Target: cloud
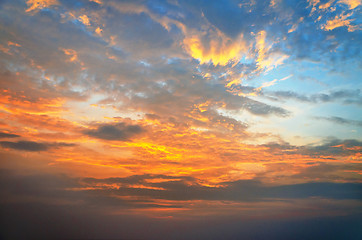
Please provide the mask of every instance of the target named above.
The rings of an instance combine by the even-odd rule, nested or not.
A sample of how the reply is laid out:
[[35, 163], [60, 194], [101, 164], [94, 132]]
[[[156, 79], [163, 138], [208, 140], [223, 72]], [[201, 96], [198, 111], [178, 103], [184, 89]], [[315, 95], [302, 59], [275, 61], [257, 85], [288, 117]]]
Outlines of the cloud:
[[20, 137], [20, 135], [3, 132], [0, 132], [0, 138], [13, 138]]
[[257, 57], [256, 61], [259, 69], [262, 70], [269, 71], [274, 68], [283, 63], [285, 59], [289, 58], [286, 54], [279, 52], [269, 52], [272, 47], [273, 43], [268, 43], [266, 39], [267, 35], [266, 31], [263, 30], [256, 34], [256, 41], [255, 45], [257, 52], [258, 57]]
[[349, 6], [349, 9], [354, 9], [361, 5], [361, 3], [362, 5], [361, 0], [340, 0], [337, 2], [345, 4]]
[[327, 139], [316, 144], [313, 144], [301, 146], [294, 146], [287, 143], [270, 143], [262, 145], [268, 147], [270, 151], [277, 153], [283, 152], [288, 155], [290, 154], [293, 155], [300, 154], [310, 156], [325, 156], [335, 158], [342, 156], [348, 156], [351, 158], [358, 158], [360, 152], [362, 148], [362, 142], [358, 140], [354, 139], [348, 139], [344, 140], [338, 139]]
[[[295, 239], [322, 238], [327, 236], [331, 239], [359, 239], [360, 233], [359, 215], [355, 212], [360, 210], [360, 201], [338, 199], [341, 195], [346, 194], [347, 198], [352, 197], [353, 193], [359, 194], [358, 185], [340, 184], [337, 188], [336, 194], [331, 192], [332, 185], [324, 184], [309, 184], [302, 186], [284, 186], [273, 189], [270, 193], [267, 189], [255, 189], [251, 194], [262, 195], [273, 195], [271, 192], [283, 192], [291, 198], [280, 200], [249, 203], [237, 203], [229, 201], [179, 201], [179, 207], [175, 206], [175, 201], [164, 201], [157, 205], [151, 199], [133, 198], [123, 198], [118, 195], [113, 195], [113, 202], [107, 194], [112, 195], [114, 191], [107, 191], [101, 192], [85, 190], [70, 190], [80, 187], [79, 181], [62, 175], [21, 175], [16, 172], [1, 170], [0, 179], [0, 208], [2, 213], [1, 224], [2, 228], [1, 236], [6, 239], [22, 239], [26, 238], [43, 239], [150, 239], [155, 240], [165, 235], [167, 239], [232, 239], [236, 238], [259, 239]], [[232, 195], [249, 195], [248, 190], [254, 189], [245, 187], [249, 184], [245, 182], [235, 184]], [[337, 199], [310, 198], [302, 200], [293, 200], [293, 197], [323, 195], [329, 193]], [[146, 231], [139, 231], [139, 226], [147, 226]], [[168, 211], [167, 206], [174, 207], [175, 213]], [[188, 196], [192, 196], [194, 192], [183, 192]], [[204, 212], [211, 206], [214, 212]], [[169, 184], [170, 188], [176, 188], [176, 184]], [[142, 203], [150, 208], [141, 208]], [[292, 189], [299, 189], [295, 193]]]
[[210, 30], [202, 34], [201, 36], [189, 34], [183, 41], [186, 51], [194, 58], [199, 60], [201, 64], [207, 63], [211, 63], [215, 65], [225, 65], [231, 62], [238, 62], [241, 58], [246, 52], [247, 47], [242, 35], [234, 39], [229, 38], [223, 34], [223, 33], [216, 29], [217, 30]]
[[[122, 196], [136, 196], [149, 197], [159, 199], [183, 201], [192, 200], [213, 200], [257, 202], [260, 201], [277, 201], [277, 199], [300, 199], [304, 198], [317, 197], [333, 199], [359, 199], [359, 195], [362, 193], [361, 188], [361, 184], [355, 183], [319, 183], [315, 182], [311, 183], [273, 186], [267, 186], [260, 182], [253, 180], [241, 180], [233, 182], [225, 182], [220, 184], [224, 187], [212, 187], [202, 186], [196, 183], [195, 179], [180, 177], [171, 177], [159, 175], [143, 175], [141, 176], [135, 176], [128, 178], [93, 179], [91, 178], [83, 180], [90, 185], [87, 186], [104, 186], [104, 193], [111, 192], [110, 194], [114, 194]], [[109, 186], [114, 186], [114, 183], [117, 187], [110, 189]]]
[[256, 88], [255, 91], [258, 92], [262, 90], [264, 88], [272, 86], [276, 84], [277, 82], [284, 81], [293, 76], [294, 75], [290, 75], [288, 76], [287, 76], [281, 79], [275, 79], [269, 82], [267, 82], [263, 83], [260, 87]]
[[124, 141], [129, 141], [135, 136], [143, 132], [144, 130], [141, 126], [137, 125], [129, 125], [125, 123], [116, 123], [114, 124], [103, 124], [96, 126], [96, 129], [83, 131], [85, 134], [92, 137], [105, 140]]
[[337, 162], [333, 162], [327, 163], [320, 162], [313, 164], [307, 168], [303, 169], [300, 173], [294, 175], [292, 178], [299, 179], [304, 178], [313, 179], [317, 179], [320, 181], [325, 181], [325, 182], [333, 180], [334, 181], [340, 181], [344, 182], [346, 181], [355, 182], [359, 182], [360, 175], [362, 171], [361, 165], [360, 167], [358, 163], [351, 163], [341, 164]]
[[54, 5], [59, 5], [59, 2], [56, 0], [29, 0], [26, 2], [28, 6], [28, 9], [26, 9], [26, 12], [30, 12], [40, 10], [44, 8], [47, 8]]
[[263, 93], [265, 97], [270, 97], [271, 100], [286, 100], [290, 99], [300, 101], [302, 102], [319, 103], [335, 102], [340, 101], [344, 104], [351, 104], [362, 105], [362, 97], [360, 89], [341, 89], [337, 90], [323, 93], [319, 93], [308, 95], [303, 95], [296, 92], [290, 91], [273, 91]]
[[362, 142], [358, 140], [352, 139], [342, 140], [336, 139], [332, 139], [334, 140], [328, 140], [323, 144], [316, 146], [306, 146], [300, 149], [300, 153], [301, 152], [305, 154], [315, 155], [336, 156], [334, 157], [341, 156], [350, 156], [351, 159], [356, 158], [358, 158], [360, 153], [362, 149]]
[[271, 114], [275, 114], [283, 117], [287, 117], [290, 113], [288, 110], [278, 107], [271, 106], [260, 102], [249, 99], [248, 99], [244, 105], [245, 109], [256, 115], [264, 115], [266, 116]]
[[[13, 179], [2, 201], [14, 201], [11, 209], [17, 214], [8, 225], [23, 229], [18, 238], [26, 238], [30, 226], [44, 238], [53, 238], [47, 227], [49, 217], [58, 221], [52, 229], [60, 236], [67, 228], [81, 238], [94, 237], [127, 238], [128, 234], [107, 235], [107, 230], [120, 231], [116, 224], [129, 231], [124, 225], [111, 221], [116, 214], [129, 214], [122, 223], [127, 223], [137, 215], [187, 219], [230, 216], [249, 219], [312, 216], [354, 214], [360, 192], [358, 165], [353, 165], [360, 157], [361, 148], [360, 139], [321, 142], [317, 132], [309, 134], [298, 147], [282, 140], [283, 133], [292, 136], [299, 130], [290, 128], [290, 119], [281, 119], [314, 107], [323, 107], [327, 103], [362, 105], [362, 98], [354, 79], [360, 69], [349, 69], [358, 63], [361, 43], [358, 29], [347, 31], [347, 27], [354, 25], [359, 7], [350, 1], [313, 1], [308, 8], [308, 1], [205, 1], [112, 1], [86, 0], [64, 1], [28, 1], [27, 8], [23, 1], [1, 1], [0, 19], [3, 24], [0, 40], [1, 59], [0, 70], [1, 99], [0, 112], [2, 137], [22, 137], [33, 141], [2, 140], [4, 168], [16, 168], [29, 174], [27, 169], [56, 172], [73, 177], [70, 184], [42, 176]], [[297, 89], [292, 78], [282, 84], [276, 84], [282, 77], [302, 71], [305, 65], [334, 70], [328, 78], [331, 89], [313, 94], [316, 90], [307, 84]], [[357, 121], [335, 117], [322, 119], [338, 124], [361, 124]], [[104, 234], [92, 235], [88, 228], [99, 223], [104, 224]], [[348, 26], [337, 27], [330, 23], [336, 16], [341, 20], [350, 21]], [[137, 231], [137, 226], [150, 226], [146, 224], [135, 224], [131, 231], [156, 238], [160, 235]], [[30, 222], [37, 211], [43, 214], [39, 221]], [[298, 100], [297, 106], [283, 103], [287, 100]], [[311, 139], [319, 144], [302, 145]], [[17, 150], [41, 152], [41, 154], [24, 153]], [[326, 117], [331, 108], [323, 108]], [[350, 75], [335, 76], [339, 71]], [[20, 219], [24, 227], [14, 224]], [[279, 141], [267, 145], [269, 139]], [[82, 220], [90, 218], [90, 226]], [[44, 164], [35, 155], [47, 160]], [[160, 231], [168, 240], [167, 231]], [[320, 29], [327, 25], [333, 30]], [[273, 85], [274, 92], [265, 87]]]
[[348, 31], [353, 31], [360, 30], [360, 27], [355, 25], [351, 25], [351, 21], [352, 23], [353, 19], [347, 19], [352, 16], [352, 13], [349, 14], [342, 14], [338, 16], [335, 16], [335, 18], [331, 20], [327, 20], [327, 21], [322, 27], [323, 30], [328, 31], [332, 30], [336, 28], [343, 27], [345, 26], [348, 27]]
[[58, 147], [66, 147], [75, 146], [75, 144], [71, 143], [43, 143], [31, 141], [22, 141], [14, 142], [4, 141], [0, 141], [0, 145], [5, 148], [8, 148], [16, 150], [26, 151], [35, 152], [42, 151], [46, 151], [50, 148], [53, 147], [57, 148]]
[[332, 116], [330, 117], [315, 117], [315, 119], [322, 120], [326, 120], [331, 122], [334, 123], [347, 125], [351, 125], [362, 126], [362, 121], [352, 120], [340, 117]]
[[[342, 27], [347, 27], [348, 32], [353, 32], [361, 29], [361, 25], [356, 25], [350, 24], [356, 20], [354, 17], [358, 15], [358, 14], [354, 9], [361, 5], [361, 0], [344, 0], [336, 1], [332, 0], [324, 2], [320, 2], [319, 0], [313, 0], [309, 2], [308, 8], [312, 7], [311, 9], [310, 16], [317, 14], [319, 15], [315, 22], [319, 23], [325, 20], [325, 23], [320, 25], [324, 31], [330, 31]], [[324, 18], [326, 14], [334, 16], [332, 19], [328, 17]], [[345, 5], [347, 5], [349, 9], [345, 12]]]
[[64, 53], [66, 55], [70, 56], [68, 61], [73, 62], [78, 61], [78, 59], [77, 52], [75, 50], [71, 49], [61, 49]]
[[44, 151], [48, 150], [48, 146], [47, 144], [30, 141], [21, 141], [15, 142], [1, 141], [0, 144], [2, 147], [14, 149], [16, 150], [31, 151], [37, 152], [38, 151]]

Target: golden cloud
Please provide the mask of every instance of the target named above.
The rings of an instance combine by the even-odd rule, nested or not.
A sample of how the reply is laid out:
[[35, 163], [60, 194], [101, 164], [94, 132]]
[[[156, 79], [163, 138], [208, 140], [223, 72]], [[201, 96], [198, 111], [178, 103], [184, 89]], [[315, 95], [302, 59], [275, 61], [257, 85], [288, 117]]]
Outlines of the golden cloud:
[[225, 34], [218, 30], [214, 30], [210, 30], [202, 33], [192, 34], [186, 36], [183, 42], [185, 50], [194, 58], [199, 60], [201, 64], [208, 63], [212, 63], [215, 65], [220, 65], [224, 66], [230, 62], [235, 62], [239, 61], [247, 49], [246, 43], [243, 38], [243, 35], [238, 36], [236, 39], [232, 39], [226, 36]]
[[39, 10], [45, 8], [47, 8], [54, 5], [59, 5], [59, 2], [56, 0], [29, 0], [26, 2], [28, 6], [28, 9], [26, 9], [26, 12], [29, 12]]

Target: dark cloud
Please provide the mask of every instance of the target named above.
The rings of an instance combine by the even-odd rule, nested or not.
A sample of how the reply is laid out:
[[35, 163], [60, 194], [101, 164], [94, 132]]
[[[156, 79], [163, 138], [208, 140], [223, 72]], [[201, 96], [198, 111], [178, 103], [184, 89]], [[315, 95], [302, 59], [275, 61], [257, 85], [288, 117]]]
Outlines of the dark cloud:
[[92, 137], [107, 140], [129, 141], [130, 140], [135, 136], [139, 134], [145, 130], [140, 126], [138, 125], [129, 125], [125, 123], [117, 123], [113, 124], [106, 124], [98, 125], [96, 130], [88, 130], [84, 131], [85, 134]]
[[[2, 214], [1, 223], [1, 237], [5, 240], [40, 239], [64, 239], [101, 240], [113, 239], [126, 240], [130, 239], [147, 240], [171, 239], [178, 240], [188, 239], [192, 240], [205, 239], [216, 240], [223, 239], [227, 240], [238, 239], [253, 240], [257, 239], [284, 240], [294, 239], [299, 240], [325, 239], [336, 240], [344, 239], [359, 240], [362, 236], [361, 231], [360, 214], [356, 213], [347, 215], [318, 217], [293, 217], [293, 213], [283, 212], [273, 218], [260, 219], [260, 217], [250, 218], [244, 216], [239, 212], [235, 212], [240, 216], [200, 216], [184, 219], [176, 220], [171, 217], [149, 218], [138, 215], [116, 214], [106, 214], [90, 207], [68, 206], [56, 206], [48, 204], [30, 203], [16, 203], [12, 204], [0, 204]], [[309, 206], [318, 208], [321, 206]], [[292, 215], [287, 218], [286, 214]]]
[[[316, 145], [295, 146], [288, 143], [270, 143], [262, 145], [268, 147], [270, 152], [273, 152], [273, 154], [300, 154], [312, 156], [328, 156], [334, 158], [338, 156], [348, 156], [352, 154], [361, 153], [362, 142], [358, 140], [354, 139], [348, 139], [344, 140], [336, 139], [328, 139], [323, 142]], [[291, 151], [284, 151], [286, 150], [293, 150]]]
[[[84, 179], [85, 183], [92, 185], [97, 183], [120, 184], [119, 190], [97, 190], [106, 193], [110, 191], [113, 194], [124, 196], [136, 196], [149, 197], [158, 199], [175, 200], [222, 200], [246, 202], [270, 201], [280, 199], [300, 199], [313, 197], [317, 197], [335, 199], [359, 199], [362, 193], [362, 185], [357, 183], [310, 183], [279, 186], [267, 186], [258, 181], [244, 180], [223, 183], [226, 187], [208, 187], [197, 184], [192, 178], [179, 177], [178, 179], [165, 176], [140, 175], [142, 176], [134, 176], [127, 178], [93, 179], [92, 178]], [[166, 180], [159, 183], [151, 183], [147, 180], [151, 180], [155, 178], [162, 178]], [[147, 187], [141, 188], [136, 188], [131, 185], [140, 184]]]
[[[63, 176], [41, 175], [33, 175], [23, 176], [2, 170], [3, 174], [0, 180], [2, 187], [0, 192], [2, 197], [2, 203], [12, 199], [18, 199], [25, 203], [28, 198], [36, 200], [41, 203], [49, 202], [59, 206], [65, 203], [76, 206], [92, 206], [102, 209], [109, 207], [116, 207], [121, 209], [138, 208], [181, 208], [186, 205], [181, 201], [200, 200], [247, 202], [270, 202], [283, 200], [319, 198], [346, 200], [359, 200], [362, 193], [362, 185], [358, 183], [320, 183], [316, 182], [301, 184], [270, 186], [254, 180], [241, 180], [233, 182], [225, 182], [223, 187], [207, 187], [197, 184], [194, 178], [186, 177], [175, 177], [163, 175], [139, 175], [123, 178], [115, 178], [97, 179], [93, 178], [77, 179]], [[170, 205], [159, 204], [157, 199], [177, 201]], [[110, 187], [118, 184], [118, 188]], [[127, 196], [126, 200], [121, 196]], [[153, 182], [154, 179], [159, 181]]]
[[304, 154], [317, 155], [338, 156], [346, 156], [357, 153], [360, 153], [362, 148], [362, 142], [358, 140], [352, 139], [343, 140], [337, 139], [333, 139], [335, 140], [329, 140], [324, 143], [324, 144], [316, 146], [307, 146], [300, 148], [300, 152]]
[[16, 142], [2, 141], [0, 144], [2, 147], [16, 149], [14, 150], [32, 151], [36, 152], [37, 151], [44, 151], [48, 150], [49, 146], [47, 144], [30, 141], [20, 141]]
[[14, 142], [6, 141], [2, 141], [1, 140], [0, 145], [5, 148], [9, 148], [17, 150], [28, 151], [34, 152], [41, 151], [45, 151], [49, 149], [50, 148], [64, 147], [68, 147], [75, 146], [75, 144], [71, 143], [48, 143], [29, 141], [22, 141]]
[[359, 171], [362, 171], [362, 167], [357, 163], [350, 163], [342, 164], [317, 162], [318, 163], [314, 163], [309, 167], [304, 169], [299, 173], [292, 176], [292, 178], [299, 179], [307, 178], [310, 179], [318, 179], [325, 182], [333, 180], [334, 181], [342, 181], [357, 182], [360, 180], [360, 176]]
[[[123, 178], [89, 179], [70, 178], [63, 175], [24, 175], [11, 171], [0, 170], [0, 209], [1, 213], [0, 237], [7, 240], [28, 239], [198, 239], [306, 239], [313, 239], [331, 236], [327, 239], [359, 239], [361, 235], [360, 212], [359, 201], [341, 199], [360, 199], [361, 184], [349, 184], [315, 183], [279, 186], [268, 186], [256, 181], [244, 181], [230, 182], [227, 187], [219, 188], [203, 187], [196, 184], [191, 177], [177, 177], [162, 175], [140, 175]], [[259, 206], [257, 202], [253, 202], [249, 209], [243, 205], [242, 209], [233, 209], [232, 215], [225, 215], [224, 208], [221, 215], [198, 214], [199, 209], [194, 209], [196, 214], [191, 217], [170, 218], [167, 212], [164, 218], [149, 218], [139, 214], [133, 214], [135, 209], [148, 208], [177, 208], [183, 209], [187, 203], [181, 201], [177, 204], [156, 204], [155, 197], [165, 199], [188, 200], [199, 199], [242, 201], [253, 199], [266, 201]], [[127, 184], [117, 190], [78, 190], [78, 188], [111, 184]], [[145, 184], [162, 187], [166, 193], [151, 192], [138, 187], [132, 191], [126, 185]], [[123, 191], [138, 197], [122, 199]], [[297, 198], [307, 198], [305, 205], [293, 200]], [[162, 179], [166, 182], [150, 183], [151, 179]], [[277, 205], [270, 208], [270, 200], [276, 201]], [[223, 205], [228, 209], [230, 202], [223, 201]], [[248, 211], [253, 212], [257, 217], [249, 217]], [[282, 204], [293, 207], [283, 209]], [[170, 192], [180, 192], [172, 197]], [[301, 211], [308, 214], [300, 217]], [[341, 210], [344, 217], [338, 217]], [[331, 198], [324, 200], [317, 197]], [[143, 230], [139, 231], [141, 225]]]
[[13, 138], [20, 137], [20, 135], [3, 132], [0, 132], [0, 138]]

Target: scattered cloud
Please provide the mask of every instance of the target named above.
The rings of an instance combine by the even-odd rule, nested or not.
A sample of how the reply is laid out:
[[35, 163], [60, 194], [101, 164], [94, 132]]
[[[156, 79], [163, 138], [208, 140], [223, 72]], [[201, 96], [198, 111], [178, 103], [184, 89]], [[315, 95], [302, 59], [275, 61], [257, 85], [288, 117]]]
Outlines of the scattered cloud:
[[362, 4], [361, 0], [340, 0], [337, 2], [345, 4], [349, 6], [349, 9], [354, 9], [356, 8]]
[[351, 25], [351, 21], [353, 21], [353, 19], [347, 19], [353, 14], [349, 13], [351, 14], [346, 14], [344, 15], [342, 14], [338, 16], [331, 20], [327, 20], [326, 24], [322, 25], [322, 29], [326, 30], [327, 31], [333, 30], [333, 29], [345, 26], [348, 27], [348, 31], [354, 31], [359, 30], [359, 27], [354, 25]]

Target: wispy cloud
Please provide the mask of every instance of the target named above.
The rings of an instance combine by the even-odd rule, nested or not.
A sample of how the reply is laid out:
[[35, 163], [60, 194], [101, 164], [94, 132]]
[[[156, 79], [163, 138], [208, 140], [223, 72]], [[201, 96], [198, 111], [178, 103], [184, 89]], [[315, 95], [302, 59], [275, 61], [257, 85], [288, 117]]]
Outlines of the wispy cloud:
[[362, 121], [346, 119], [341, 117], [332, 116], [330, 117], [315, 117], [315, 119], [322, 120], [326, 120], [334, 123], [341, 124], [354, 125], [358, 126], [362, 126]]

